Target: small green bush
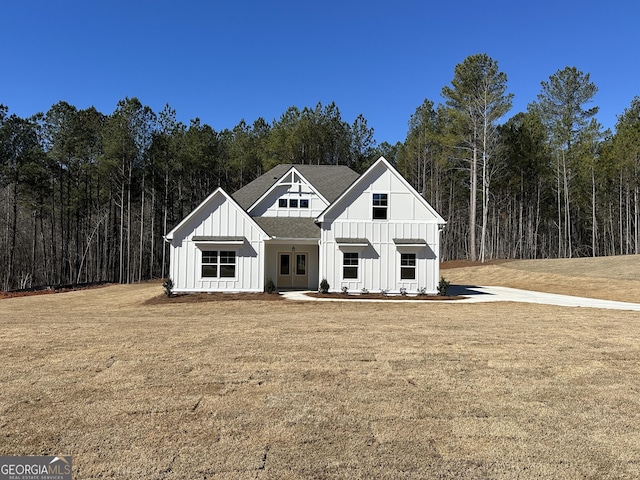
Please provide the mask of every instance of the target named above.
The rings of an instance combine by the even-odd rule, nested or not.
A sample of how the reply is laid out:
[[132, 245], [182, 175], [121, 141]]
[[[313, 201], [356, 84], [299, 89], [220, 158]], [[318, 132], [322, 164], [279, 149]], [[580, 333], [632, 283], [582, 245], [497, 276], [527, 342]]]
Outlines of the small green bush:
[[447, 296], [447, 292], [450, 285], [450, 282], [445, 280], [445, 278], [441, 276], [440, 281], [437, 288], [439, 297], [440, 296]]
[[174, 285], [172, 280], [170, 277], [166, 277], [163, 281], [162, 285], [164, 290], [165, 295], [170, 298], [173, 296], [173, 289]]
[[330, 286], [327, 280], [325, 279], [323, 279], [320, 284], [320, 292], [324, 294], [326, 294], [329, 292]]
[[269, 277], [268, 277], [265, 282], [265, 291], [266, 293], [271, 294], [275, 292], [276, 290], [276, 286], [272, 279]]

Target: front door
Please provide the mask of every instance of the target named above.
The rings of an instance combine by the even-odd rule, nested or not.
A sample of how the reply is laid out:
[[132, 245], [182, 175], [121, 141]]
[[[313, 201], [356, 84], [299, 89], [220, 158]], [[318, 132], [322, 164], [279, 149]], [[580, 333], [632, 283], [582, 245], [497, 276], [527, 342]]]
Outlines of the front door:
[[278, 252], [278, 265], [277, 288], [308, 288], [308, 252]]

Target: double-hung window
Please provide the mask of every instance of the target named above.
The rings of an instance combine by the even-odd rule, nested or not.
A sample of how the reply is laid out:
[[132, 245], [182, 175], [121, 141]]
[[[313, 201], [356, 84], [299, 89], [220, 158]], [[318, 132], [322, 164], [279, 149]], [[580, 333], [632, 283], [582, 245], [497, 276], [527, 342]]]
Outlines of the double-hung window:
[[373, 205], [372, 218], [375, 220], [386, 220], [388, 217], [388, 194], [384, 193], [373, 193]]
[[358, 277], [359, 253], [345, 252], [343, 255], [343, 279], [357, 279]]
[[416, 253], [401, 253], [401, 269], [400, 274], [401, 280], [416, 280]]
[[235, 278], [236, 256], [236, 251], [202, 251], [202, 277], [211, 278]]

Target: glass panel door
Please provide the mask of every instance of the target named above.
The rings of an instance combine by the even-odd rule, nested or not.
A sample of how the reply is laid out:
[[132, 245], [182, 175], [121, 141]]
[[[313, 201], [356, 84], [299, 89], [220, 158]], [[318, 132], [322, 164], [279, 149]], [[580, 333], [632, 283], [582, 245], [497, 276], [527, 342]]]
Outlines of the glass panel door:
[[308, 274], [307, 265], [308, 253], [295, 253], [295, 269], [293, 279], [293, 286], [297, 288], [308, 288]]
[[287, 252], [279, 252], [278, 255], [278, 262], [277, 273], [276, 286], [279, 288], [288, 288], [292, 287], [291, 262], [292, 258], [292, 254]]
[[296, 257], [296, 275], [306, 275], [306, 254], [297, 254]]

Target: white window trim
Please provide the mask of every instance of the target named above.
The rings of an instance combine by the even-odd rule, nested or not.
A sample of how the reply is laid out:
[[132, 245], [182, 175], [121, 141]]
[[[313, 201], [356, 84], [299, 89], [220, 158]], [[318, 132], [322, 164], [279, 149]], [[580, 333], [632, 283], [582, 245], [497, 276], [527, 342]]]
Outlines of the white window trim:
[[[342, 281], [347, 282], [356, 282], [360, 280], [361, 274], [361, 257], [359, 252], [355, 252], [351, 251], [352, 252], [343, 252], [342, 257], [341, 273]], [[344, 273], [344, 267], [353, 267], [356, 267], [356, 278], [345, 278]], [[357, 257], [357, 265], [345, 265], [346, 254], [355, 254]]]
[[[205, 249], [200, 251], [200, 265], [199, 272], [201, 281], [238, 281], [238, 260], [239, 256], [237, 250], [231, 249], [222, 250], [218, 248], [214, 250]], [[233, 252], [234, 256], [234, 277], [221, 277], [221, 265], [230, 265], [220, 263], [221, 252]], [[205, 265], [217, 265], [217, 276], [202, 276], [202, 269], [204, 265], [204, 252], [213, 251], [217, 252], [216, 259], [216, 263], [208, 263]]]
[[[399, 265], [398, 272], [398, 276], [399, 282], [407, 282], [405, 283], [416, 282], [418, 279], [418, 257], [417, 253], [411, 252], [398, 252], [398, 267]], [[414, 263], [415, 263], [413, 267], [406, 267], [402, 265], [402, 254], [407, 255], [414, 255]], [[402, 271], [403, 267], [406, 268], [413, 268], [414, 272], [414, 279], [402, 279]]]

